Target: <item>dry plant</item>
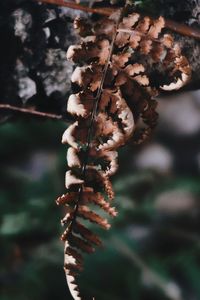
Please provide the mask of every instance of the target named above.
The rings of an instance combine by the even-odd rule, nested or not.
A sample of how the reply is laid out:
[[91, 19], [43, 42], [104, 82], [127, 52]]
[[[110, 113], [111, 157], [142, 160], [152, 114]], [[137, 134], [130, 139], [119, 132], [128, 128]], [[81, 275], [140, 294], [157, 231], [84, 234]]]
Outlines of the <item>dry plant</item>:
[[110, 178], [118, 169], [117, 155], [118, 148], [132, 141], [137, 144], [142, 142], [149, 136], [157, 121], [156, 102], [155, 98], [160, 89], [168, 91], [179, 89], [190, 80], [191, 70], [187, 59], [182, 55], [179, 45], [175, 43], [171, 35], [165, 32], [165, 20], [161, 17], [156, 20], [141, 16], [130, 9], [131, 8], [115, 11], [110, 17], [92, 24], [76, 19], [73, 25], [81, 37], [80, 44], [68, 47], [67, 58], [78, 64], [73, 73], [71, 79], [75, 92], [68, 98], [67, 110], [75, 119], [63, 134], [62, 143], [68, 145], [67, 156], [68, 169], [65, 180], [66, 193], [56, 200], [58, 205], [64, 205], [66, 209], [66, 214], [62, 221], [62, 225], [67, 226], [61, 238], [65, 243], [65, 253], [64, 268], [69, 288], [74, 300], [81, 300], [80, 292], [76, 282], [76, 276], [83, 268], [83, 259], [82, 252], [91, 253], [95, 251], [95, 246], [101, 246], [101, 239], [87, 227], [83, 219], [92, 222], [105, 229], [110, 229], [109, 220], [94, 212], [93, 204], [98, 206], [112, 217], [117, 215], [116, 209], [111, 204], [114, 194]]

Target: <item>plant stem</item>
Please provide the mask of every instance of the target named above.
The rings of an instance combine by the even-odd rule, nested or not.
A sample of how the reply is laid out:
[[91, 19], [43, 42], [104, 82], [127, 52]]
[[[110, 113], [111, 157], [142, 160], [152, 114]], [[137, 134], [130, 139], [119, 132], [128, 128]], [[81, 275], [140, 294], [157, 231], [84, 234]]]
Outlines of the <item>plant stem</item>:
[[[85, 155], [82, 166], [81, 174], [84, 181], [85, 182], [86, 173], [86, 169], [88, 164], [89, 154], [91, 144], [93, 135], [93, 127], [98, 111], [98, 106], [101, 99], [101, 97], [105, 80], [109, 66], [114, 47], [114, 43], [116, 38], [117, 33], [117, 29], [119, 25], [123, 11], [121, 9], [118, 19], [115, 26], [116, 26], [112, 39], [110, 46], [109, 54], [107, 58], [107, 61], [103, 70], [100, 85], [98, 88], [97, 93], [94, 99], [94, 103], [91, 116], [89, 127], [88, 131]], [[78, 198], [75, 205], [74, 211], [73, 218], [67, 229], [68, 234], [72, 233], [72, 228], [75, 221], [78, 213], [79, 205], [82, 195], [83, 191], [83, 185], [81, 185], [78, 192], [79, 194]]]
[[9, 110], [16, 111], [27, 114], [31, 114], [36, 116], [48, 118], [58, 120], [62, 120], [63, 118], [63, 116], [62, 115], [58, 115], [44, 112], [42, 112], [30, 109], [24, 108], [19, 107], [10, 105], [8, 104], [0, 104], [0, 109], [3, 110]]

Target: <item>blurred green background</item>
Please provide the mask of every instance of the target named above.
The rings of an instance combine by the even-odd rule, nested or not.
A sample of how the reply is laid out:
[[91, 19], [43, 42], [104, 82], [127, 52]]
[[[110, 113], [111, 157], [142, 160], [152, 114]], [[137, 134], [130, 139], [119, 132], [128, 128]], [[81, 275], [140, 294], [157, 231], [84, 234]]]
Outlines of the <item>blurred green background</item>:
[[[90, 225], [93, 230], [99, 234], [104, 243], [104, 247], [97, 250], [95, 254], [85, 257], [85, 270], [78, 279], [85, 300], [91, 300], [92, 295], [98, 300], [200, 300], [200, 294], [200, 154], [200, 91], [195, 91], [159, 99], [158, 111], [160, 116], [158, 126], [151, 140], [140, 146], [127, 145], [119, 151], [119, 169], [113, 180], [116, 195], [114, 203], [119, 213], [115, 220], [111, 220], [112, 228], [107, 232]], [[63, 269], [63, 243], [58, 239], [62, 231], [60, 220], [63, 214], [62, 208], [56, 206], [55, 199], [64, 192], [64, 176], [66, 169], [66, 147], [61, 144], [62, 133], [69, 124], [61, 121], [52, 121], [4, 111], [0, 116], [0, 244], [0, 300], [55, 300], [71, 299], [67, 286]], [[0, 90], [0, 102], [20, 106], [30, 107], [38, 110], [59, 113], [65, 113], [67, 96], [70, 92], [70, 76], [73, 66], [66, 62], [65, 53], [67, 48], [75, 39], [72, 29], [72, 21], [77, 13], [67, 9], [59, 9], [52, 6], [40, 5], [33, 1], [15, 0], [3, 0], [0, 4], [0, 32], [3, 42], [0, 51], [0, 76], [2, 86]], [[157, 13], [164, 8], [163, 1], [146, 1], [139, 1], [143, 10], [150, 6]], [[180, 0], [176, 5], [180, 11], [183, 7]], [[165, 14], [173, 14], [173, 10], [167, 10]], [[172, 4], [176, 2], [168, 0]]]
[[[119, 212], [118, 217], [112, 221], [112, 228], [108, 233], [91, 226], [104, 240], [104, 249], [98, 249], [96, 253], [86, 257], [85, 270], [78, 280], [86, 299], [91, 299], [92, 295], [101, 300], [129, 300], [200, 299], [200, 268], [199, 207], [200, 191], [199, 178], [200, 156], [200, 124], [199, 120], [200, 112], [199, 94], [197, 92], [159, 100], [160, 123], [152, 140], [141, 146], [134, 147], [130, 145], [120, 150], [119, 171], [113, 179], [116, 195], [115, 204]], [[58, 121], [42, 121], [27, 117], [25, 120], [7, 123], [0, 126], [1, 186], [0, 198], [1, 212], [0, 225], [1, 247], [1, 295], [0, 300], [9, 300], [14, 298], [18, 300], [71, 299], [67, 289], [63, 268], [63, 244], [58, 240], [61, 231], [60, 220], [63, 210], [57, 207], [54, 200], [65, 191], [64, 182], [66, 148], [60, 142], [62, 134], [68, 124]], [[188, 117], [187, 125], [183, 117], [185, 113]], [[181, 110], [176, 111], [181, 104]]]

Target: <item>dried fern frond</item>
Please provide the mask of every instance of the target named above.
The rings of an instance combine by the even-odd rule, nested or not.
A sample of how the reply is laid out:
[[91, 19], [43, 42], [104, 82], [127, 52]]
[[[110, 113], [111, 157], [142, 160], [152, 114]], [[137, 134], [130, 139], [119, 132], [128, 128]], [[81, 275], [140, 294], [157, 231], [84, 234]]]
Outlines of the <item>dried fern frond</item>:
[[[62, 142], [68, 144], [67, 159], [69, 169], [66, 173], [65, 184], [68, 192], [57, 199], [57, 205], [66, 205], [66, 214], [61, 223], [67, 227], [61, 238], [65, 243], [65, 271], [70, 292], [75, 300], [82, 300], [75, 279], [77, 274], [83, 267], [83, 258], [81, 253], [93, 253], [96, 246], [102, 245], [99, 237], [91, 231], [82, 223], [82, 219], [89, 221], [105, 229], [110, 229], [110, 224], [108, 220], [93, 211], [91, 204], [96, 205], [113, 218], [117, 215], [116, 209], [111, 206], [110, 200], [114, 198], [114, 194], [110, 178], [118, 169], [117, 154], [117, 149], [131, 140], [139, 144], [148, 136], [157, 123], [156, 103], [154, 99], [159, 89], [170, 90], [179, 88], [189, 80], [191, 71], [187, 59], [181, 54], [181, 50], [169, 34], [161, 34], [166, 22], [161, 17], [154, 21], [148, 17], [142, 17], [138, 14], [133, 12], [123, 12], [119, 11], [107, 19], [96, 23], [85, 32], [84, 22], [75, 19], [75, 27], [82, 37], [79, 45], [70, 46], [67, 53], [67, 58], [78, 64], [72, 75], [71, 82], [77, 86], [79, 92], [70, 96], [67, 105], [67, 111], [75, 117], [75, 122], [67, 128], [63, 135]], [[166, 82], [158, 80], [155, 87], [153, 83], [151, 69], [155, 65], [158, 73], [165, 74]], [[138, 129], [141, 118], [145, 125], [142, 129]]]

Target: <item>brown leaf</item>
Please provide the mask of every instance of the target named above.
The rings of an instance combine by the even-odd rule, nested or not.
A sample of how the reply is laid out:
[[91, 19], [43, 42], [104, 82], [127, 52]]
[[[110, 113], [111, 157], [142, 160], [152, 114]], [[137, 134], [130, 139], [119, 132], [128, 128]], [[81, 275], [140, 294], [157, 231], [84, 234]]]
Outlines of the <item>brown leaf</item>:
[[74, 176], [70, 170], [66, 172], [65, 179], [65, 186], [68, 190], [72, 185], [79, 185], [84, 183], [84, 180], [77, 178], [75, 175]]
[[153, 23], [150, 28], [148, 32], [148, 36], [149, 36], [154, 39], [157, 39], [162, 29], [162, 27], [163, 29], [165, 25], [165, 21], [164, 18], [160, 16], [157, 20], [153, 21]]
[[83, 218], [90, 221], [91, 222], [98, 224], [100, 226], [105, 229], [109, 229], [110, 227], [110, 225], [107, 220], [103, 218], [89, 209], [88, 207], [84, 205], [80, 205], [78, 211], [78, 215]]
[[83, 195], [83, 199], [84, 203], [90, 202], [94, 203], [99, 206], [105, 211], [111, 215], [113, 217], [114, 217], [118, 214], [117, 213], [114, 207], [111, 207], [109, 202], [106, 202], [102, 194], [97, 192], [91, 191], [89, 192], [84, 192]]
[[64, 194], [56, 199], [56, 204], [59, 205], [69, 204], [73, 202], [77, 194], [77, 192], [70, 192], [66, 194]]
[[106, 62], [109, 54], [110, 44], [109, 40], [107, 39], [96, 40], [96, 36], [91, 36], [86, 40], [85, 38], [81, 45], [73, 45], [68, 48], [67, 55], [67, 59], [73, 61], [77, 63], [83, 62], [87, 62], [92, 60], [97, 62], [101, 65], [105, 65]]
[[121, 68], [123, 68], [125, 65], [129, 60], [132, 54], [131, 52], [125, 52], [123, 53], [123, 52], [121, 53], [112, 55], [112, 62], [116, 64]]
[[81, 163], [80, 159], [78, 155], [78, 150], [72, 147], [69, 147], [67, 153], [67, 162], [69, 167], [71, 168], [76, 167], [80, 168], [81, 167]]
[[146, 34], [148, 32], [150, 25], [152, 21], [151, 20], [148, 16], [144, 16], [146, 17], [142, 18], [136, 28], [138, 32], [140, 32], [144, 34]]
[[137, 13], [133, 13], [131, 14], [130, 14], [126, 17], [123, 18], [121, 24], [120, 22], [119, 28], [127, 28], [131, 29], [138, 21], [140, 17], [141, 16]]
[[[65, 205], [67, 212], [61, 223], [67, 227], [61, 238], [65, 243], [65, 270], [68, 283], [72, 295], [75, 300], [81, 300], [75, 280], [78, 271], [82, 269], [82, 258], [78, 251], [90, 253], [94, 251], [93, 245], [101, 245], [99, 237], [79, 222], [79, 217], [94, 223], [105, 229], [109, 229], [110, 225], [107, 219], [102, 217], [89, 208], [90, 204], [97, 205], [114, 218], [117, 214], [116, 209], [109, 204], [114, 197], [114, 193], [110, 178], [118, 170], [117, 149], [131, 140], [135, 143], [140, 143], [149, 137], [157, 122], [156, 102], [153, 98], [157, 96], [157, 89], [150, 84], [154, 81], [151, 75], [155, 73], [152, 67], [158, 72], [158, 81], [155, 85], [167, 90], [179, 88], [189, 80], [191, 72], [188, 60], [182, 55], [179, 45], [175, 44], [170, 34], [161, 34], [165, 24], [163, 17], [153, 20], [148, 17], [143, 17], [136, 13], [127, 13], [128, 7], [123, 13], [122, 19], [120, 9], [108, 18], [89, 25], [79, 20], [75, 20], [75, 26], [82, 37], [79, 45], [70, 46], [67, 53], [67, 58], [80, 65], [75, 68], [71, 79], [78, 93], [71, 95], [68, 100], [67, 111], [76, 118], [74, 123], [70, 125], [63, 135], [62, 142], [69, 145], [67, 153], [67, 160], [70, 170], [66, 172], [66, 187], [69, 191], [57, 199], [55, 203]], [[159, 73], [165, 76], [167, 83], [159, 81]]]
[[80, 234], [84, 239], [84, 240], [88, 241], [88, 242], [98, 246], [100, 246], [102, 243], [98, 236], [94, 234], [91, 230], [87, 229], [85, 226], [78, 222], [76, 222], [74, 226], [74, 231], [76, 234]]
[[80, 93], [76, 93], [78, 94], [71, 94], [68, 100], [67, 105], [67, 110], [70, 114], [79, 116], [84, 117], [87, 115], [87, 110], [81, 102]]
[[94, 252], [95, 250], [89, 242], [73, 234], [70, 234], [69, 239], [70, 244], [74, 247], [81, 250], [82, 251], [89, 254]]

